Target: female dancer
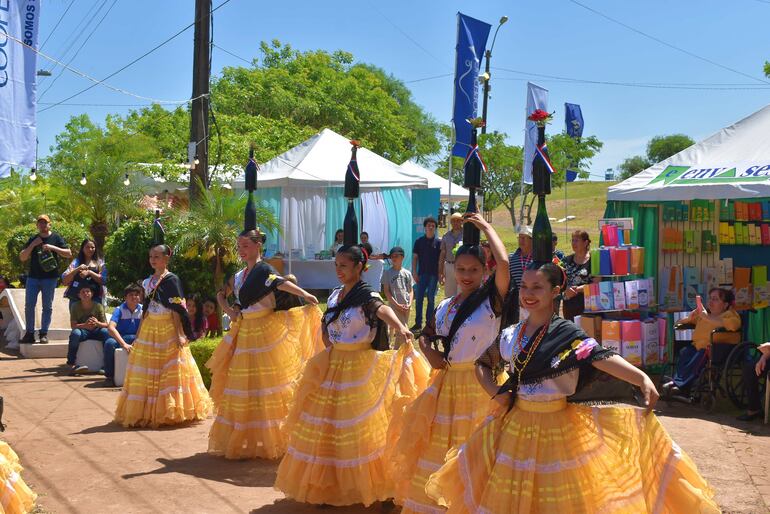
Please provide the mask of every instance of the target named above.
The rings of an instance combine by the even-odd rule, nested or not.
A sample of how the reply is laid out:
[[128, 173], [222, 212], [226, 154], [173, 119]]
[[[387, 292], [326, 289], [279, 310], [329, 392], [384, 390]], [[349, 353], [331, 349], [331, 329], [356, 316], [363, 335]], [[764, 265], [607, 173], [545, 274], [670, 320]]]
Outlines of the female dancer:
[[[327, 349], [309, 360], [304, 370], [287, 423], [290, 435], [288, 450], [279, 467], [275, 487], [297, 501], [317, 504], [346, 505], [361, 503], [367, 505], [394, 497], [394, 484], [386, 470], [384, 455], [387, 428], [395, 408], [401, 408], [420, 393], [426, 385], [429, 369], [423, 357], [416, 353], [411, 343], [412, 335], [373, 289], [360, 279], [367, 259], [359, 246], [341, 247], [335, 259], [336, 273], [342, 285], [332, 291], [323, 320], [323, 336]], [[409, 341], [398, 350], [378, 351], [371, 346], [377, 335], [388, 337], [380, 321], [386, 322]]]
[[[575, 325], [554, 315], [553, 302], [564, 283], [563, 271], [557, 265], [538, 263], [523, 274], [520, 302], [530, 313], [528, 320], [504, 329], [499, 344], [493, 345], [476, 364], [484, 387], [500, 405], [498, 411], [476, 430], [437, 473], [431, 476], [426, 487], [428, 495], [454, 512], [493, 513], [647, 513], [719, 513], [708, 487], [687, 455], [672, 441], [650, 410], [659, 396], [649, 377], [614, 353], [603, 348]], [[648, 410], [627, 406], [588, 407], [568, 404], [567, 400], [598, 369], [641, 388]], [[500, 391], [491, 379], [491, 370], [501, 358], [510, 363], [511, 376]]]
[[18, 456], [8, 444], [0, 439], [0, 513], [9, 514], [24, 514], [32, 511], [37, 496], [25, 483], [20, 474], [22, 471]]
[[[284, 311], [276, 311], [276, 297], [285, 294], [297, 295], [312, 305], [296, 309], [299, 315], [291, 322], [300, 326], [311, 325], [320, 326], [321, 311], [316, 306], [318, 302], [314, 296], [278, 275], [277, 271], [261, 259], [265, 235], [254, 229], [240, 233], [237, 243], [239, 256], [246, 264], [216, 296], [220, 306], [234, 321], [233, 326], [206, 365], [212, 370], [211, 394], [216, 406], [216, 417], [209, 435], [209, 452], [231, 459], [258, 458], [278, 458], [285, 454], [288, 438], [281, 426], [285, 421], [306, 351], [301, 350], [301, 345], [314, 346], [314, 339], [320, 339], [320, 334], [306, 341], [299, 341], [300, 330], [290, 330]], [[233, 292], [237, 302], [232, 307], [226, 303], [226, 294], [229, 290]]]
[[211, 411], [211, 401], [187, 342], [193, 337], [190, 320], [185, 305], [181, 280], [167, 269], [172, 249], [164, 244], [157, 244], [150, 249], [149, 261], [154, 273], [143, 282], [145, 293], [143, 316], [135, 342], [130, 353], [123, 387], [119, 397], [114, 421], [127, 426], [149, 426], [153, 428], [195, 420], [205, 419]]
[[[499, 333], [502, 303], [509, 284], [507, 253], [495, 230], [479, 214], [465, 214], [465, 221], [475, 226], [475, 240], [464, 242], [457, 252], [454, 264], [460, 294], [441, 302], [419, 340], [422, 351], [434, 369], [439, 370], [434, 376], [429, 387], [406, 409], [402, 420], [391, 422], [388, 441], [395, 441], [389, 451], [389, 461], [393, 467], [392, 474], [396, 481], [396, 501], [403, 505], [402, 513], [442, 513], [446, 509], [438, 506], [425, 495], [425, 486], [430, 474], [443, 465], [447, 451], [463, 443], [488, 412], [489, 402], [485, 391], [476, 378], [473, 364], [493, 342]], [[483, 282], [487, 255], [478, 243], [478, 228], [485, 233], [495, 259], [504, 271]], [[429, 341], [439, 339], [443, 344], [443, 351], [432, 348]]]

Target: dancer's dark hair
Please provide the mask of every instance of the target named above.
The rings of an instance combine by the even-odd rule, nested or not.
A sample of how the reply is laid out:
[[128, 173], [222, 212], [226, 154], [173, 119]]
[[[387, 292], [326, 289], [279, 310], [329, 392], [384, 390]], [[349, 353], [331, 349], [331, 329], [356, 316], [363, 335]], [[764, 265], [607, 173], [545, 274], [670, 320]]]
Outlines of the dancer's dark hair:
[[533, 262], [526, 268], [529, 270], [533, 270], [541, 272], [545, 275], [549, 283], [554, 287], [564, 288], [567, 280], [566, 274], [561, 267], [551, 262], [541, 263], [543, 262]]
[[455, 260], [462, 255], [469, 255], [477, 258], [482, 265], [486, 265], [486, 260], [484, 251], [481, 245], [467, 245], [463, 244], [457, 251], [455, 256]]
[[154, 245], [149, 249], [152, 250], [156, 250], [161, 251], [164, 255], [168, 256], [172, 256], [172, 251], [170, 246], [165, 244], [156, 244], [158, 245]]
[[253, 230], [245, 230], [240, 233], [238, 237], [244, 237], [249, 239], [255, 243], [262, 243], [262, 244], [266, 243], [267, 238], [266, 234], [263, 233], [258, 230], [251, 229]]

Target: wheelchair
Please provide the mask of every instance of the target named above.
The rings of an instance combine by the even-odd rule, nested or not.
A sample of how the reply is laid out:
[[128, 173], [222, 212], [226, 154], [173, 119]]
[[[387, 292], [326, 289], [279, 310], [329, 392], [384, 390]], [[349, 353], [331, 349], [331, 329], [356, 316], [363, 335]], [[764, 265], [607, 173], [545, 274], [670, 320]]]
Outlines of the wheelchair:
[[663, 385], [673, 380], [677, 367], [680, 350], [691, 343], [691, 331], [695, 329], [695, 324], [675, 323], [674, 328], [676, 334], [673, 349], [672, 363], [667, 365], [661, 378], [661, 398], [669, 405], [678, 402], [699, 405], [709, 413], [714, 409], [718, 395], [728, 398], [739, 408], [746, 408], [746, 402], [742, 376], [743, 361], [749, 358], [751, 347], [757, 348], [753, 343], [747, 342], [744, 333], [748, 325], [742, 314], [742, 329], [737, 331], [729, 331], [721, 327], [711, 331], [709, 345], [706, 350], [706, 361], [688, 388], [679, 394], [671, 394]]

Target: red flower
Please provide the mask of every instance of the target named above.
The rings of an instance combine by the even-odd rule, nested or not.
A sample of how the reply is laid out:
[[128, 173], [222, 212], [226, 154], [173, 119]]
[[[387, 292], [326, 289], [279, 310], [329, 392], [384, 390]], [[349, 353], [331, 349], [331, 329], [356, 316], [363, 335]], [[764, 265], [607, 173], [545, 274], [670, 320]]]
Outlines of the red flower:
[[552, 118], [552, 114], [549, 114], [548, 112], [541, 109], [538, 109], [532, 113], [527, 119], [534, 122], [539, 122], [548, 121]]

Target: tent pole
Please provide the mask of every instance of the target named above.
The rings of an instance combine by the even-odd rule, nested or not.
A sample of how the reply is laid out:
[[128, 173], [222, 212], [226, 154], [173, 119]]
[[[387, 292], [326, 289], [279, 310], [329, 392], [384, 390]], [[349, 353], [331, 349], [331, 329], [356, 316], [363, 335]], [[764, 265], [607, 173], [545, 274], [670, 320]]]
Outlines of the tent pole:
[[452, 195], [453, 161], [453, 150], [455, 143], [456, 134], [455, 133], [454, 122], [452, 122], [451, 140], [449, 156], [449, 161], [448, 165], [449, 173], [448, 171], [449, 178], [448, 193], [450, 205], [449, 213], [452, 214], [454, 210], [453, 206], [454, 204], [452, 200]]
[[289, 235], [288, 239], [289, 245], [288, 252], [289, 256], [288, 265], [288, 273], [292, 275], [292, 255], [293, 237], [293, 233], [291, 229], [291, 219], [292, 211], [290, 203], [290, 199], [287, 203], [289, 207], [288, 222], [288, 230], [286, 231]]

